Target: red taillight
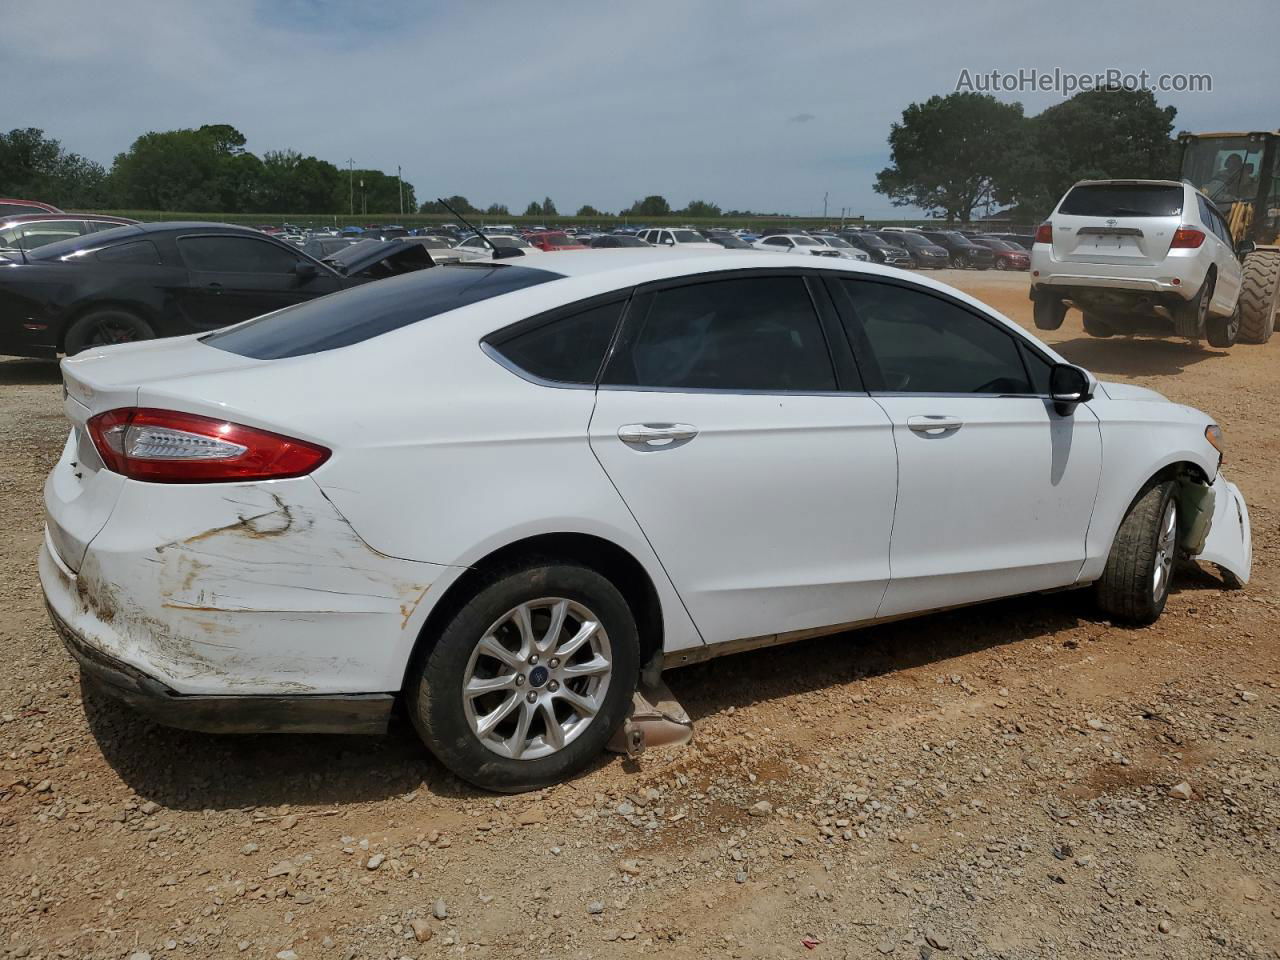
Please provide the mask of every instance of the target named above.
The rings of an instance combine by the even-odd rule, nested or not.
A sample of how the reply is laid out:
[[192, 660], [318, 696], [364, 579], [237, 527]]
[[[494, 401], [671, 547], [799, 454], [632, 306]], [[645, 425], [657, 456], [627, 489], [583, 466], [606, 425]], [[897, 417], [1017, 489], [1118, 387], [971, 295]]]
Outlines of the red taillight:
[[331, 452], [326, 448], [259, 429], [199, 415], [151, 408], [121, 408], [91, 417], [87, 425], [96, 448], [107, 468], [135, 480], [168, 483], [193, 483], [281, 479], [306, 475], [326, 461]]
[[1171, 245], [1171, 249], [1194, 249], [1200, 247], [1204, 241], [1205, 235], [1201, 230], [1191, 227], [1184, 226], [1175, 231]]
[[1047, 221], [1039, 225], [1035, 237], [1034, 243], [1052, 243], [1052, 223]]

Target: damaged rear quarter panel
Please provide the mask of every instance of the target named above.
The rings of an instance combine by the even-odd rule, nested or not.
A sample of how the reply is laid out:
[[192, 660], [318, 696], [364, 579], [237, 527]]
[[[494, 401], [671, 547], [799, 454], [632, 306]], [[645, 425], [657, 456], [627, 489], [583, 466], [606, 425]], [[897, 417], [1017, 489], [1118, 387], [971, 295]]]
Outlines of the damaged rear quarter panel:
[[421, 622], [419, 606], [444, 568], [434, 564], [402, 560], [380, 554], [363, 542], [310, 478], [260, 483], [188, 486], [126, 482], [110, 521], [90, 546], [75, 582], [75, 626], [109, 652], [156, 676], [179, 692], [248, 694], [385, 692], [399, 690], [405, 660]]

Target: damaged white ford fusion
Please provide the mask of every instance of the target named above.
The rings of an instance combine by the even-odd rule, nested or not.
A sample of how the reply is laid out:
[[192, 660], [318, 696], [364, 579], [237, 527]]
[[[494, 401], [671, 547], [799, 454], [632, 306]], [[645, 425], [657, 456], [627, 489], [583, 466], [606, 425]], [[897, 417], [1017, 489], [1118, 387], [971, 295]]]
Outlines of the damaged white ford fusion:
[[1011, 595], [1087, 587], [1105, 616], [1137, 625], [1157, 619], [1180, 557], [1212, 563], [1233, 583], [1250, 576], [1250, 520], [1240, 492], [1221, 475], [1222, 432], [1209, 416], [1138, 387], [1103, 384], [976, 300], [922, 277], [842, 259], [801, 264], [784, 254], [595, 252], [437, 267], [328, 296], [209, 334], [90, 350], [62, 363], [71, 436], [44, 489], [48, 520], [38, 568], [53, 621], [88, 680], [166, 724], [198, 729], [381, 732], [399, 702], [430, 749], [456, 775], [489, 789], [516, 790], [546, 785], [582, 769], [619, 731], [644, 739], [630, 724], [635, 697], [666, 668], [725, 653]]

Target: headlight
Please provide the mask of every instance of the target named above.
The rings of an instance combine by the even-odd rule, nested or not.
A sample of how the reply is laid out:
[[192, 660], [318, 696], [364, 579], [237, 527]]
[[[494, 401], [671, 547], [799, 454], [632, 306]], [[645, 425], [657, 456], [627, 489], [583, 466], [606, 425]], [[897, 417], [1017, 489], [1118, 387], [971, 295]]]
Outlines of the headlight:
[[1225, 461], [1225, 444], [1224, 435], [1221, 427], [1215, 424], [1210, 424], [1205, 429], [1205, 439], [1220, 453], [1220, 463]]

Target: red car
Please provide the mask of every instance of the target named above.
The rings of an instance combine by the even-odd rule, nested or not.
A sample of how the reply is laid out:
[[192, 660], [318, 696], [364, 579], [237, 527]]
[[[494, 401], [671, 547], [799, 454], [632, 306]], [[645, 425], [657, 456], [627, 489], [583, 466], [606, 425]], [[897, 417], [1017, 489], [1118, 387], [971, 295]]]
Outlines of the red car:
[[525, 238], [531, 245], [543, 251], [549, 252], [588, 249], [585, 245], [561, 231], [541, 231], [527, 234]]
[[978, 245], [987, 247], [993, 251], [995, 258], [994, 265], [997, 270], [1030, 270], [1030, 255], [1025, 249], [1014, 243], [1007, 241], [983, 237], [970, 237], [971, 241]]
[[0, 219], [6, 219], [16, 216], [31, 214], [56, 213], [62, 212], [59, 208], [36, 201], [0, 197]]

